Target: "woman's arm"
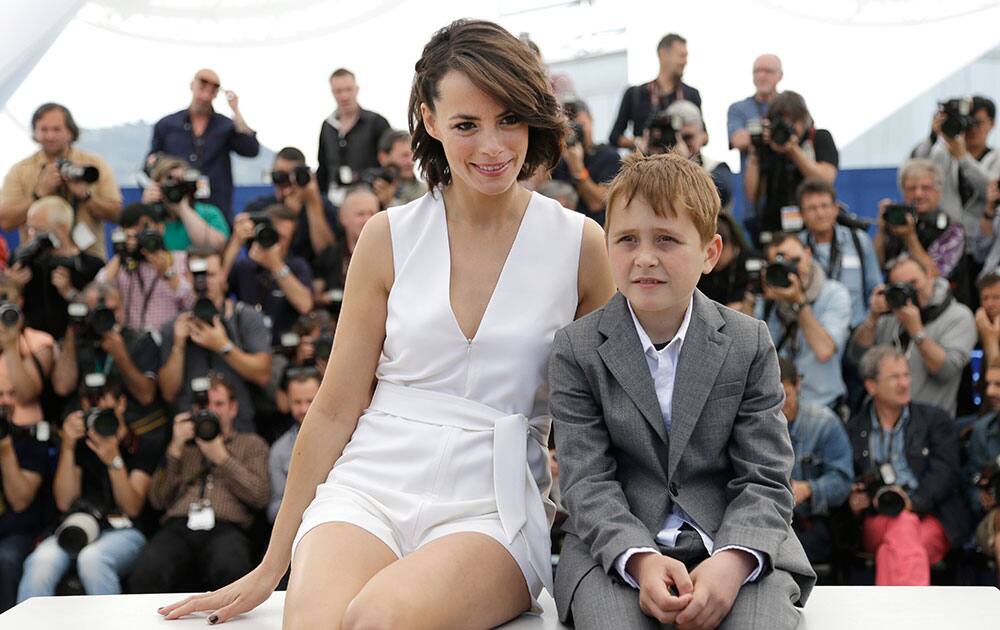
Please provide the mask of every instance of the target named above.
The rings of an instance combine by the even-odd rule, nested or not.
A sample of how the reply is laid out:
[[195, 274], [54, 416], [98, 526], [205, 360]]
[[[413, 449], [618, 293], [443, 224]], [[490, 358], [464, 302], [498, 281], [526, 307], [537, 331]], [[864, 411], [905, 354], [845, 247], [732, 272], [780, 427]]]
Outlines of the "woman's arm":
[[578, 287], [579, 302], [575, 318], [577, 319], [606, 304], [616, 291], [610, 271], [604, 231], [593, 219], [585, 219], [579, 264]]

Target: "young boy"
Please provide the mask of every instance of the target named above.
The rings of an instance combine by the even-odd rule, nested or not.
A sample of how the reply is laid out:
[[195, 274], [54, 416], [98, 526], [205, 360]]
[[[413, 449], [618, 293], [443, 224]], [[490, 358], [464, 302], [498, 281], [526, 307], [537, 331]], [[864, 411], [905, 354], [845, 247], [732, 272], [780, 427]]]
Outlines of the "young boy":
[[782, 410], [783, 394], [775, 351], [765, 324], [710, 301], [695, 288], [701, 275], [713, 270], [722, 248], [715, 228], [721, 202], [711, 179], [694, 163], [671, 154], [627, 157], [609, 189], [606, 225], [609, 256], [618, 293], [603, 307], [557, 333], [550, 370], [551, 407], [559, 456], [562, 498], [569, 515], [554, 591], [562, 621], [572, 621], [578, 630], [613, 628], [659, 628], [661, 622], [681, 628], [792, 628], [816, 578], [790, 525], [794, 500], [788, 483], [794, 457]]

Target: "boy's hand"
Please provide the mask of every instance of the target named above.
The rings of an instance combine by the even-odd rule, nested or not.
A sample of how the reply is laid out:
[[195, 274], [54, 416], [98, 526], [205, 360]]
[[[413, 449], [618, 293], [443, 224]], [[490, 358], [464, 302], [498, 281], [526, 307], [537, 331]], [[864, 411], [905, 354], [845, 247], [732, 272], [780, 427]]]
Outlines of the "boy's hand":
[[[664, 624], [672, 624], [679, 613], [692, 601], [693, 584], [684, 564], [673, 558], [654, 553], [645, 552], [630, 557], [625, 569], [640, 585], [639, 601], [642, 612]], [[679, 595], [672, 594], [669, 587], [674, 587]]]
[[716, 628], [728, 614], [746, 578], [753, 572], [757, 561], [751, 554], [739, 550], [729, 549], [718, 553], [700, 563], [691, 573], [691, 579], [694, 585], [693, 595], [690, 604], [676, 616], [675, 623], [678, 630], [710, 630]]

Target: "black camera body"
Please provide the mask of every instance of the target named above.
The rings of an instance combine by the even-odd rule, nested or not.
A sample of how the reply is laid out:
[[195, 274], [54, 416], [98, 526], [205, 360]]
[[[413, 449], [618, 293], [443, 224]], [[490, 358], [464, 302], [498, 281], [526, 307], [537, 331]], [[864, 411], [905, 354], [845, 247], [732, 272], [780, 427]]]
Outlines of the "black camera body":
[[771, 142], [778, 146], [782, 146], [788, 143], [788, 142], [795, 133], [794, 127], [781, 118], [777, 120], [772, 120], [769, 125]]
[[179, 203], [186, 198], [193, 198], [197, 190], [200, 177], [200, 172], [196, 169], [189, 168], [184, 171], [183, 175], [179, 178], [168, 177], [161, 181], [159, 185], [164, 199], [169, 202], [175, 204]]
[[61, 177], [67, 181], [93, 183], [97, 181], [100, 175], [99, 170], [96, 166], [90, 165], [77, 165], [67, 159], [61, 159], [56, 162], [57, 168]]
[[897, 516], [905, 507], [905, 497], [892, 487], [896, 482], [895, 474], [890, 465], [884, 463], [880, 468], [886, 470], [874, 469], [870, 470], [859, 477], [856, 481], [864, 485], [864, 491], [870, 498], [875, 511], [880, 514], [888, 516]]
[[677, 114], [669, 115], [663, 110], [653, 115], [650, 119], [647, 127], [648, 131], [648, 144], [647, 148], [650, 153], [661, 153], [670, 151], [677, 143], [677, 135], [683, 126], [683, 117]]
[[381, 180], [388, 185], [392, 185], [399, 176], [399, 170], [393, 165], [388, 165], [383, 167], [373, 167], [364, 169], [359, 176], [359, 181], [373, 188], [377, 180]]
[[219, 419], [217, 415], [210, 411], [205, 409], [201, 409], [192, 412], [191, 422], [194, 422], [196, 438], [205, 441], [210, 441], [215, 439], [221, 432], [221, 427]]
[[907, 216], [912, 216], [914, 224], [918, 221], [918, 214], [915, 207], [903, 204], [897, 204], [893, 203], [886, 206], [883, 215], [884, 222], [889, 225], [902, 226], [907, 224]]
[[905, 306], [908, 302], [917, 305], [918, 301], [917, 291], [912, 284], [905, 282], [893, 282], [888, 285], [885, 290], [885, 296], [887, 304], [891, 310], [896, 310]]
[[215, 317], [220, 314], [214, 303], [207, 296], [207, 262], [203, 259], [195, 258], [189, 260], [188, 264], [193, 280], [192, 284], [197, 297], [192, 311], [196, 318], [209, 325], [212, 325]]
[[269, 212], [266, 209], [247, 213], [247, 215], [254, 224], [253, 236], [248, 244], [256, 243], [261, 247], [266, 249], [272, 247], [277, 244], [279, 240], [279, 236], [273, 225]]
[[10, 264], [20, 263], [26, 267], [36, 266], [46, 255], [51, 253], [57, 247], [58, 241], [55, 236], [45, 232], [37, 232], [35, 238], [23, 244], [16, 249], [11, 258]]
[[311, 172], [308, 166], [304, 165], [298, 165], [293, 168], [291, 172], [283, 171], [272, 171], [271, 174], [272, 183], [277, 186], [285, 186], [292, 184], [300, 188], [307, 186], [311, 179]]
[[964, 98], [956, 98], [945, 101], [938, 104], [939, 110], [945, 115], [945, 119], [941, 126], [941, 130], [944, 135], [953, 138], [963, 133], [972, 126], [974, 119], [972, 115], [972, 97], [966, 97]]
[[798, 276], [798, 271], [796, 265], [791, 261], [779, 259], [766, 265], [764, 271], [764, 280], [768, 285], [779, 288], [787, 288], [793, 285], [789, 277], [791, 275]]
[[166, 249], [164, 240], [162, 234], [158, 231], [152, 228], [147, 227], [137, 235], [137, 245], [140, 252], [147, 252], [152, 253], [164, 250]]
[[751, 139], [751, 143], [758, 152], [768, 146], [764, 139], [764, 122], [759, 119], [749, 120], [747, 124], [747, 130]]
[[279, 344], [276, 350], [291, 361], [295, 358], [301, 339], [297, 333], [293, 332], [286, 332], [281, 335], [279, 339]]

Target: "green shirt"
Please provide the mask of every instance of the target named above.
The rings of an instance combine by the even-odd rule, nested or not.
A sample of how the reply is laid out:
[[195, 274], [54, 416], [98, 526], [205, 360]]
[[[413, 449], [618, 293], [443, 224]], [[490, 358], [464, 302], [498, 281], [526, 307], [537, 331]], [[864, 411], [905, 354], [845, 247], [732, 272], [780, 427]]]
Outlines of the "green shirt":
[[[182, 221], [173, 219], [165, 224], [164, 241], [167, 250], [172, 251], [187, 250], [191, 245], [191, 240]], [[213, 205], [200, 202], [194, 202], [194, 211], [212, 228], [222, 233], [228, 241], [230, 229], [220, 209]]]

